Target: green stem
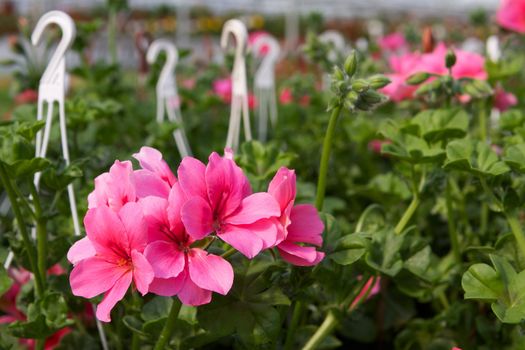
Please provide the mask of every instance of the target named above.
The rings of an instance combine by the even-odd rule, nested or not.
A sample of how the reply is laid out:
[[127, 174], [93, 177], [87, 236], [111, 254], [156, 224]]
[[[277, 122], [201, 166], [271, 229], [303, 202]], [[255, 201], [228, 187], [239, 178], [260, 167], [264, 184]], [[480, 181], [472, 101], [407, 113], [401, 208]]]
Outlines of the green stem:
[[181, 306], [181, 302], [177, 299], [173, 297], [173, 303], [171, 308], [167, 319], [163, 329], [155, 346], [153, 350], [164, 350], [166, 346], [171, 338]]
[[[133, 290], [135, 291], [132, 291], [132, 300], [134, 312], [140, 312], [142, 305], [142, 301], [137, 291]], [[141, 345], [140, 335], [136, 332], [132, 332], [132, 335], [131, 350], [139, 350]]]
[[456, 229], [454, 212], [452, 204], [452, 197], [450, 180], [448, 178], [446, 181], [446, 203], [448, 224], [448, 228], [451, 247], [452, 251], [457, 262], [459, 265], [461, 262], [461, 254], [459, 244], [458, 234]]
[[233, 248], [228, 249], [228, 250], [220, 256], [225, 259], [226, 259], [236, 253], [237, 251], [236, 249], [232, 247]]
[[368, 216], [371, 213], [375, 211], [380, 211], [383, 216], [384, 216], [384, 211], [382, 207], [378, 204], [372, 204], [365, 209], [361, 215], [356, 225], [355, 232], [361, 232], [361, 231]]
[[0, 178], [7, 194], [16, 219], [18, 228], [22, 237], [23, 242], [26, 248], [27, 257], [35, 278], [35, 284], [36, 294], [38, 297], [42, 296], [44, 288], [43, 287], [42, 276], [39, 271], [35, 258], [36, 252], [33, 244], [31, 241], [30, 236], [27, 230], [22, 213], [18, 204], [16, 193], [14, 189], [13, 184], [8, 176], [7, 171], [2, 163], [0, 163]]
[[487, 120], [486, 105], [484, 100], [480, 101], [480, 105], [478, 117], [479, 127], [479, 135], [481, 140], [485, 142], [486, 142], [488, 138], [487, 124]]
[[333, 311], [330, 311], [325, 319], [322, 324], [308, 341], [303, 348], [303, 350], [313, 350], [317, 348], [320, 344], [335, 328], [338, 322], [336, 317]]
[[302, 315], [304, 308], [304, 304], [300, 301], [296, 301], [294, 304], [291, 322], [287, 332], [286, 338], [283, 350], [291, 350], [293, 347], [295, 338], [294, 335]]
[[35, 350], [44, 350], [45, 348], [45, 339], [41, 338], [37, 339], [36, 338], [35, 345]]
[[397, 234], [401, 234], [417, 209], [420, 203], [420, 199], [419, 194], [415, 194], [412, 199], [411, 203], [410, 204], [405, 211], [395, 228], [394, 231]]
[[[42, 214], [42, 209], [38, 192], [33, 182], [30, 182], [30, 188], [36, 221], [36, 228], [37, 250], [37, 263], [40, 275], [45, 277], [47, 273], [47, 256], [48, 250], [47, 243], [47, 238], [46, 221]], [[45, 289], [45, 278], [42, 282]]]
[[523, 258], [525, 258], [525, 237], [522, 230], [521, 225], [517, 217], [516, 216], [509, 213], [506, 213], [506, 218], [512, 232], [517, 242], [519, 248], [521, 252]]
[[333, 109], [330, 117], [329, 122], [325, 136], [323, 146], [319, 170], [319, 175], [318, 180], [316, 200], [316, 208], [320, 211], [322, 211], [325, 196], [328, 167], [331, 151], [333, 141], [333, 137], [338, 119], [342, 108], [341, 104]]

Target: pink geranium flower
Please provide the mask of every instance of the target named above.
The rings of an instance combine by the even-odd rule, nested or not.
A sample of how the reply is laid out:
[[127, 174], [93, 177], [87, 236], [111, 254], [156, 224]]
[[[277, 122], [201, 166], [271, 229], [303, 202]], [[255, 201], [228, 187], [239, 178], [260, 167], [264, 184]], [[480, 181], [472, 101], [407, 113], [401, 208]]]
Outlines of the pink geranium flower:
[[[253, 46], [259, 37], [266, 35], [268, 35], [268, 33], [264, 31], [254, 31], [256, 32], [251, 32], [248, 37], [248, 47], [253, 47]], [[258, 54], [263, 56], [267, 54], [270, 48], [266, 45], [264, 45], [260, 47], [260, 51]]]
[[149, 242], [144, 254], [152, 266], [155, 274], [155, 278], [150, 286], [150, 292], [165, 296], [177, 295], [184, 304], [197, 306], [211, 302], [212, 291], [225, 295], [229, 292], [233, 282], [233, 270], [230, 264], [221, 257], [210, 254], [199, 248], [190, 247], [196, 241], [188, 235], [181, 219], [181, 209], [186, 201], [186, 197], [179, 185], [175, 184], [172, 188], [168, 199], [150, 196], [140, 200], [144, 212], [145, 218], [148, 223], [148, 238]]
[[496, 19], [498, 24], [504, 28], [510, 30], [515, 31], [519, 33], [525, 33], [525, 0], [502, 0], [499, 8], [496, 15]]
[[[318, 264], [324, 257], [324, 253], [317, 251], [314, 246], [320, 247], [322, 246], [322, 233], [324, 229], [324, 224], [320, 219], [316, 208], [312, 205], [308, 204], [294, 205], [296, 194], [296, 177], [294, 171], [283, 167], [281, 167], [270, 183], [268, 191], [276, 200], [279, 204], [280, 208], [280, 216], [279, 220], [283, 230], [284, 234], [281, 241], [276, 244], [279, 251], [283, 259], [292, 264], [300, 266], [310, 266]], [[311, 244], [312, 246], [307, 246], [303, 244]]]
[[74, 295], [89, 298], [105, 293], [104, 298], [97, 308], [96, 315], [99, 320], [109, 323], [111, 309], [123, 298], [132, 282], [143, 295], [148, 292], [148, 288], [154, 277], [153, 269], [143, 254], [147, 241], [147, 224], [143, 216], [141, 207], [137, 203], [127, 202], [117, 212], [104, 205], [89, 210], [84, 219], [87, 236], [73, 244], [68, 253], [68, 260], [75, 265], [70, 276], [70, 284]]
[[[387, 76], [391, 79], [391, 83], [380, 90], [387, 95], [394, 101], [398, 102], [403, 100], [412, 98], [417, 86], [407, 85], [406, 80], [412, 75], [421, 72], [425, 72], [440, 75], [444, 75], [448, 74], [448, 70], [445, 65], [445, 57], [448, 50], [444, 43], [439, 43], [432, 52], [422, 54], [417, 52], [413, 53], [408, 53], [403, 55], [390, 57], [389, 63], [392, 70]], [[456, 55], [456, 62], [451, 71], [452, 75], [455, 79], [466, 78], [478, 79], [483, 80], [487, 79], [487, 73], [484, 67], [485, 62], [484, 57], [478, 54], [457, 49], [453, 49]]]
[[251, 259], [262, 250], [274, 246], [279, 239], [279, 232], [276, 219], [280, 214], [279, 206], [272, 196], [267, 193], [252, 193], [248, 180], [241, 169], [234, 163], [231, 151], [227, 151], [225, 157], [221, 157], [215, 152], [211, 154], [207, 165], [192, 157], [184, 157], [178, 169], [178, 176], [182, 190], [189, 200], [182, 206], [182, 221], [189, 235], [194, 239], [201, 239], [215, 231], [219, 237]]

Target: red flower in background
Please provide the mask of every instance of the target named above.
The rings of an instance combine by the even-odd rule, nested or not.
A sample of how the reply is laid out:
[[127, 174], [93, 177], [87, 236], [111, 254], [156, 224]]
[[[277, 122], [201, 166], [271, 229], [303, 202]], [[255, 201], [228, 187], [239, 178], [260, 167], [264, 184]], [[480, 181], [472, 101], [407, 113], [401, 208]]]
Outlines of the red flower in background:
[[32, 89], [27, 89], [19, 93], [15, 98], [15, 104], [18, 105], [26, 104], [35, 103], [38, 101], [38, 92]]

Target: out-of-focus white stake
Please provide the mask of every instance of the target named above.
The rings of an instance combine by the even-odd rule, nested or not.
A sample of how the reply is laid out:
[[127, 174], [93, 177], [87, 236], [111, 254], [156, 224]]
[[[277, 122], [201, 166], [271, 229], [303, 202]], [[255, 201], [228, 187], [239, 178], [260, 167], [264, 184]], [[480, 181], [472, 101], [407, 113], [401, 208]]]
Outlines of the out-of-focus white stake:
[[[45, 158], [46, 156], [53, 116], [53, 106], [55, 102], [58, 104], [59, 112], [59, 124], [60, 128], [62, 152], [66, 165], [70, 164], [67, 136], [64, 104], [65, 88], [65, 54], [73, 42], [76, 32], [75, 24], [69, 15], [60, 11], [50, 11], [42, 16], [39, 20], [32, 34], [31, 39], [34, 46], [38, 45], [43, 33], [47, 26], [54, 24], [58, 25], [62, 32], [62, 37], [44, 72], [40, 81], [38, 93], [38, 99], [37, 120], [42, 120], [44, 112], [44, 102], [47, 102], [47, 113], [43, 139], [40, 130], [36, 136], [36, 149], [35, 156]], [[74, 228], [75, 235], [80, 236], [80, 229], [73, 184], [69, 184], [67, 188]], [[41, 173], [36, 173], [34, 179], [35, 185], [38, 190]]]
[[[501, 51], [500, 46], [499, 39], [495, 34], [487, 38], [486, 45], [486, 52], [488, 57], [492, 62], [496, 62], [500, 61], [501, 57]], [[497, 127], [500, 117], [500, 112], [497, 108], [493, 107], [491, 111], [490, 118], [490, 127]]]
[[487, 39], [486, 44], [486, 51], [488, 56], [490, 60], [494, 62], [498, 62], [501, 58], [501, 52], [500, 48], [499, 39], [496, 35], [492, 35]]
[[[327, 30], [319, 35], [319, 40], [323, 43], [332, 43], [332, 48], [328, 54], [328, 58], [333, 64], [337, 64], [337, 59], [343, 55], [345, 50], [345, 40], [343, 36], [340, 32], [333, 30]], [[331, 80], [330, 75], [331, 72], [324, 73], [322, 78], [323, 90], [328, 91], [330, 87]]]
[[262, 57], [262, 60], [255, 74], [254, 83], [255, 87], [254, 89], [256, 98], [258, 102], [258, 137], [261, 142], [267, 141], [268, 115], [273, 126], [275, 126], [277, 121], [277, 109], [275, 83], [275, 65], [280, 55], [280, 47], [278, 41], [272, 36], [267, 33], [256, 38], [252, 48], [253, 52], [256, 57]]
[[169, 121], [177, 123], [178, 127], [173, 134], [179, 153], [183, 157], [192, 155], [186, 135], [184, 131], [183, 122], [180, 110], [180, 100], [177, 89], [175, 77], [175, 69], [178, 59], [178, 51], [173, 43], [165, 39], [156, 39], [150, 46], [147, 53], [147, 60], [149, 64], [153, 64], [162, 50], [166, 53], [166, 61], [159, 76], [156, 87], [157, 103], [157, 111], [156, 118], [159, 123], [163, 122], [166, 113]]
[[245, 26], [239, 19], [231, 19], [224, 24], [221, 37], [221, 46], [224, 51], [228, 46], [228, 41], [230, 34], [234, 37], [236, 44], [234, 63], [232, 73], [232, 92], [231, 111], [227, 138], [226, 147], [236, 150], [239, 144], [241, 115], [243, 120], [245, 140], [249, 142], [252, 138], [250, 124], [248, 101], [248, 93], [246, 77], [246, 73], [245, 54], [248, 34]]

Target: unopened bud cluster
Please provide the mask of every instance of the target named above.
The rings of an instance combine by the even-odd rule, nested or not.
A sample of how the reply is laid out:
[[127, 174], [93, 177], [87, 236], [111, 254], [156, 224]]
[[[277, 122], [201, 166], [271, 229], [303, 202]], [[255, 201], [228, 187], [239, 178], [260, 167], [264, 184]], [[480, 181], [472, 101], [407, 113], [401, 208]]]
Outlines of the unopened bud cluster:
[[377, 75], [367, 78], [354, 78], [358, 68], [358, 60], [356, 52], [354, 50], [346, 59], [342, 68], [336, 66], [333, 68], [331, 90], [337, 95], [331, 101], [328, 109], [330, 110], [338, 106], [343, 105], [347, 108], [353, 111], [357, 109], [365, 111], [371, 110], [387, 100], [387, 97], [376, 91], [376, 90], [384, 87], [390, 83], [389, 79], [382, 75]]

